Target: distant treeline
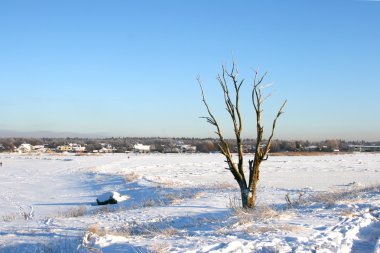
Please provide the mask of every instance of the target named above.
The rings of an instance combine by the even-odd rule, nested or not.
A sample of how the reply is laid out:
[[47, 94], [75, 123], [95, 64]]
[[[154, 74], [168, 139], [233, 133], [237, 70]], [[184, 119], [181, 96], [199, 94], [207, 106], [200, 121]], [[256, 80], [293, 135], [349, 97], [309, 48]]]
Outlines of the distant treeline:
[[[33, 145], [42, 145], [53, 150], [59, 146], [71, 143], [76, 143], [86, 147], [86, 151], [98, 150], [105, 144], [109, 144], [114, 148], [114, 152], [122, 153], [132, 151], [134, 144], [139, 143], [151, 146], [151, 151], [156, 152], [163, 152], [164, 148], [179, 145], [187, 145], [196, 146], [196, 150], [203, 153], [216, 152], [218, 151], [218, 140], [210, 138], [138, 138], [123, 137], [125, 138], [0, 138], [0, 151], [7, 152], [13, 151], [21, 145], [21, 144], [26, 143]], [[314, 141], [301, 141], [273, 140], [271, 147], [271, 152], [286, 152], [309, 151], [323, 151], [327, 152], [336, 151], [349, 151], [351, 145], [375, 145], [379, 146], [380, 142], [351, 141], [337, 140], [328, 140], [316, 142]], [[255, 150], [256, 143], [254, 139], [246, 139], [243, 141], [244, 147], [244, 152], [251, 152]], [[231, 149], [237, 150], [235, 142], [232, 139], [228, 141]]]

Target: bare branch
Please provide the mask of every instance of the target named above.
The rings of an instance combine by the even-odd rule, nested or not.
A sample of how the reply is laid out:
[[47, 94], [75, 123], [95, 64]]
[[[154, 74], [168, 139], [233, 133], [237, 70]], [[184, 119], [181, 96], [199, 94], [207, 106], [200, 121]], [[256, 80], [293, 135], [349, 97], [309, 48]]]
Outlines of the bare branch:
[[[240, 171], [233, 162], [232, 156], [229, 147], [228, 143], [225, 140], [221, 131], [221, 129], [216, 119], [212, 113], [206, 100], [203, 88], [202, 83], [199, 77], [197, 79], [202, 95], [202, 100], [208, 112], [209, 116], [210, 117], [201, 117], [206, 119], [208, 123], [209, 123], [215, 126], [217, 130], [215, 133], [218, 135], [220, 142], [218, 145], [220, 151], [226, 158], [231, 171], [234, 177], [237, 181], [240, 181], [244, 179], [244, 173], [243, 175], [238, 171]], [[230, 110], [232, 116], [233, 114], [234, 116], [234, 107], [229, 97], [229, 94], [227, 84], [218, 76], [217, 80], [218, 79], [224, 92], [225, 96], [225, 100], [227, 108], [227, 110]]]
[[270, 93], [263, 98], [265, 99], [262, 99], [262, 103], [263, 103], [269, 98], [272, 96], [272, 93]]
[[265, 150], [264, 154], [265, 156], [268, 152], [270, 148], [271, 143], [274, 133], [276, 125], [277, 119], [283, 114], [283, 110], [287, 102], [287, 100], [286, 99], [280, 108], [273, 122], [271, 135], [270, 136], [268, 140], [267, 146]]
[[238, 86], [237, 92], [238, 91], [239, 92], [242, 85], [245, 79], [242, 79], [239, 85]]
[[215, 126], [216, 126], [219, 137], [223, 137], [221, 133], [221, 130], [218, 123], [216, 119], [212, 113], [206, 100], [205, 97], [203, 88], [202, 83], [199, 77], [197, 78], [199, 86], [201, 90], [202, 96], [202, 100], [208, 112], [209, 116], [210, 117], [205, 117], [208, 122], [209, 123]]

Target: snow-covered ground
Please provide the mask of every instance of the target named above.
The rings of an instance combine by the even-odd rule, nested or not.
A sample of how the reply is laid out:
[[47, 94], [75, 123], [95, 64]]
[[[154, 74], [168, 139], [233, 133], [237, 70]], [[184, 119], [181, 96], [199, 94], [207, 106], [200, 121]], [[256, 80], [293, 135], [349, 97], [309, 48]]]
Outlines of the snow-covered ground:
[[[227, 169], [222, 156], [217, 154], [114, 154], [89, 156], [0, 154], [0, 160], [3, 164], [0, 170], [0, 252], [198, 252], [370, 252], [379, 251], [380, 219], [380, 153], [316, 156], [273, 156], [263, 163], [258, 192], [257, 208], [252, 211], [241, 210], [237, 185]], [[107, 192], [117, 192], [130, 197], [125, 201], [116, 205], [96, 206], [96, 197]]]

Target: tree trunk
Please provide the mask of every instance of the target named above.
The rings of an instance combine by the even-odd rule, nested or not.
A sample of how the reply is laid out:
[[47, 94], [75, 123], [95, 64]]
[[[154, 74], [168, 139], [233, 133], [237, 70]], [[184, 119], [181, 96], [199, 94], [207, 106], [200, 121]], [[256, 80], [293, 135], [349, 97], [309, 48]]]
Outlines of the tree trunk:
[[248, 208], [253, 208], [255, 207], [256, 195], [256, 186], [257, 182], [255, 181], [254, 180], [254, 185], [252, 185], [248, 195]]
[[257, 184], [259, 180], [259, 175], [260, 159], [258, 155], [256, 155], [254, 160], [249, 160], [249, 173], [250, 171], [249, 177], [249, 181], [248, 186], [245, 190], [244, 193], [244, 201], [243, 198], [243, 193], [242, 196], [242, 204], [243, 208], [253, 208], [255, 207], [256, 193]]
[[255, 204], [256, 189], [255, 188], [251, 190], [248, 188], [243, 189], [245, 190], [241, 190], [242, 207], [245, 208], [254, 208]]
[[241, 188], [241, 193], [242, 207], [244, 208], [248, 208], [248, 189], [247, 189], [242, 190]]

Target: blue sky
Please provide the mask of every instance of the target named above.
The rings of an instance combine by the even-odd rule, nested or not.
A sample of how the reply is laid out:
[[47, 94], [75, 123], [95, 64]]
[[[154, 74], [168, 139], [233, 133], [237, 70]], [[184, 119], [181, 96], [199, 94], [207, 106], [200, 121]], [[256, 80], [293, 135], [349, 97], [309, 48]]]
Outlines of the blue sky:
[[255, 137], [254, 116], [250, 95], [254, 68], [268, 73], [267, 82], [274, 84], [266, 91], [273, 94], [264, 106], [264, 123], [268, 132], [276, 110], [284, 99], [288, 99], [287, 111], [278, 122], [277, 138], [315, 140], [337, 138], [353, 140], [380, 140], [380, 1], [291, 0], [287, 1], [225, 1], [221, 0], [163, 1], [100, 1], [96, 0], [54, 1], [38, 1], [0, 0], [0, 130], [93, 133], [112, 136], [214, 137], [214, 129], [198, 117], [206, 115], [196, 78], [200, 74], [210, 104], [220, 121], [226, 135], [232, 136], [231, 126], [223, 106], [221, 93], [215, 77], [221, 70], [221, 64], [231, 65], [232, 57], [237, 61], [241, 78], [246, 80], [242, 96], [242, 108], [245, 119], [244, 137]]

